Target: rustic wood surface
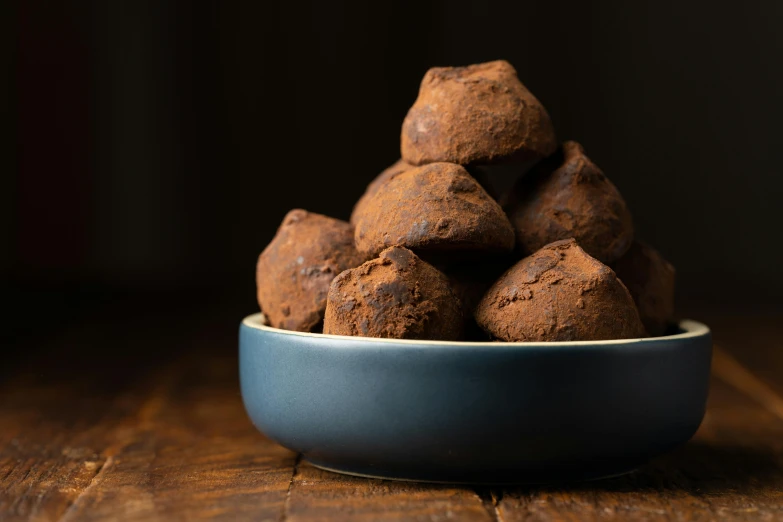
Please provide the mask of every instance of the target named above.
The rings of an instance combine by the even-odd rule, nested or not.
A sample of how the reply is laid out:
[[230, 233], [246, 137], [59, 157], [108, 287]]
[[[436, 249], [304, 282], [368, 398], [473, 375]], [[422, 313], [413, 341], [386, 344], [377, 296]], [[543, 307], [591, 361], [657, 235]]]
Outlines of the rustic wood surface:
[[348, 477], [318, 470], [256, 432], [245, 416], [238, 391], [236, 351], [236, 317], [227, 319], [189, 314], [175, 320], [163, 313], [139, 316], [107, 311], [16, 347], [23, 354], [0, 369], [0, 520], [144, 520], [189, 520], [352, 521], [413, 520], [500, 521], [609, 520], [636, 521], [679, 520], [783, 520], [783, 323], [779, 314], [704, 317], [714, 329], [716, 345], [708, 413], [693, 441], [627, 476], [589, 483], [552, 487], [475, 488], [416, 484]]

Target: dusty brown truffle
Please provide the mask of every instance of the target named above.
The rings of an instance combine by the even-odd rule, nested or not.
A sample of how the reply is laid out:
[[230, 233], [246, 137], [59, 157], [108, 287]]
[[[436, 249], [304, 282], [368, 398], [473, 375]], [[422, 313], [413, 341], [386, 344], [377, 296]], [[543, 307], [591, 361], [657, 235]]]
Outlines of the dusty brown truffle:
[[357, 252], [353, 244], [353, 231], [351, 225], [343, 221], [295, 208], [286, 215], [274, 238], [259, 256], [256, 272], [257, 298], [261, 309], [272, 326], [289, 330], [311, 331], [319, 327], [323, 319], [329, 285], [334, 277], [345, 270], [360, 265], [366, 258]]
[[569, 341], [619, 339], [643, 337], [645, 332], [632, 297], [611, 269], [585, 253], [572, 238], [550, 244], [513, 266], [486, 293], [476, 310], [476, 322], [494, 338], [505, 341]]
[[401, 155], [406, 162], [417, 165], [435, 162], [451, 162], [463, 165], [496, 162], [511, 159], [520, 160], [545, 157], [553, 153], [557, 146], [554, 130], [549, 116], [542, 104], [519, 81], [516, 71], [508, 62], [501, 60], [463, 67], [439, 67], [428, 70], [422, 81], [417, 99], [404, 120], [401, 136]]
[[614, 270], [622, 282], [626, 285], [636, 304], [642, 321], [650, 335], [656, 336], [663, 335], [673, 319], [674, 309], [675, 268], [661, 256], [659, 252], [647, 245], [635, 240], [628, 252], [615, 263]]
[[362, 208], [368, 199], [377, 192], [380, 186], [390, 179], [401, 173], [416, 167], [407, 163], [400, 159], [380, 173], [367, 187], [364, 193], [356, 203], [352, 212], [350, 219], [351, 224], [355, 224], [356, 220], [356, 216], [362, 212]]
[[526, 255], [534, 252], [551, 242], [573, 237], [587, 253], [605, 263], [612, 263], [625, 253], [633, 241], [633, 227], [631, 215], [619, 191], [604, 174], [585, 154], [581, 145], [572, 141], [566, 141], [559, 152], [537, 166], [516, 184], [504, 205], [516, 233], [517, 245]]
[[324, 333], [355, 336], [407, 339], [458, 340], [462, 334], [463, 319], [460, 304], [445, 275], [407, 249], [399, 247], [392, 247], [380, 253], [379, 257], [369, 261], [357, 268], [343, 272], [332, 283], [329, 291], [324, 324]]
[[412, 249], [419, 255], [459, 251], [488, 252], [500, 252], [512, 250], [514, 242], [514, 231], [501, 208], [463, 167], [448, 163], [435, 163], [403, 172], [384, 183], [367, 200], [355, 214], [355, 240], [358, 251], [371, 256], [390, 246], [402, 246]]

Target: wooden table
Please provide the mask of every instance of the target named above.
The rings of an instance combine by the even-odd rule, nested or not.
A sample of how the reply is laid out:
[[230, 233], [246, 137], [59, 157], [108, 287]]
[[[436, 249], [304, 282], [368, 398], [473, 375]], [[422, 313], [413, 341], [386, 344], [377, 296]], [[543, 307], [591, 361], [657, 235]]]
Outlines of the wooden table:
[[272, 521], [335, 520], [521, 521], [526, 520], [783, 520], [783, 323], [779, 314], [708, 318], [715, 332], [716, 344], [708, 412], [699, 432], [690, 443], [629, 475], [599, 482], [561, 486], [493, 488], [455, 487], [352, 478], [318, 470], [259, 434], [250, 424], [242, 408], [237, 381], [236, 332], [239, 316], [192, 312], [173, 319], [169, 313], [107, 310], [20, 345], [17, 361], [0, 369], [0, 520], [268, 520]]

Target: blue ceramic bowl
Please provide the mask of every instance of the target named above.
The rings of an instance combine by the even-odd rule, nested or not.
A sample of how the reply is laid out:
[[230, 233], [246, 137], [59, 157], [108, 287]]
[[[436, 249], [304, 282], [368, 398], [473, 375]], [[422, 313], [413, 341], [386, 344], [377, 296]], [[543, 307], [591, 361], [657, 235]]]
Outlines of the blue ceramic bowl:
[[423, 481], [479, 483], [541, 483], [591, 479], [624, 473], [688, 440], [698, 428], [705, 410], [711, 359], [711, 335], [706, 325], [683, 320], [676, 335], [654, 338], [605, 341], [541, 343], [475, 343], [377, 339], [291, 332], [265, 326], [262, 314], [247, 317], [240, 327], [240, 373], [242, 394], [249, 417], [264, 434], [321, 468], [354, 475]]

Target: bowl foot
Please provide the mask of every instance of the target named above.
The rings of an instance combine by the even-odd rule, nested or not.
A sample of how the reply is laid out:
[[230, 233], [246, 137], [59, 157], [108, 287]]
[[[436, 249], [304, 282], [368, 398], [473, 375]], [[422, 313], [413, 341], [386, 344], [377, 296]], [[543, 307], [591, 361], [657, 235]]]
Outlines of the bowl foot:
[[344, 466], [316, 461], [303, 457], [307, 462], [319, 469], [334, 473], [371, 479], [443, 484], [498, 485], [534, 485], [557, 484], [591, 481], [613, 478], [633, 472], [644, 463], [639, 462], [629, 463], [597, 469], [539, 470], [520, 470], [513, 472], [505, 470], [499, 473], [475, 472], [464, 470], [457, 473], [451, 472], [440, 473], [427, 470], [410, 470], [406, 472], [398, 470], [360, 468], [353, 466]]

